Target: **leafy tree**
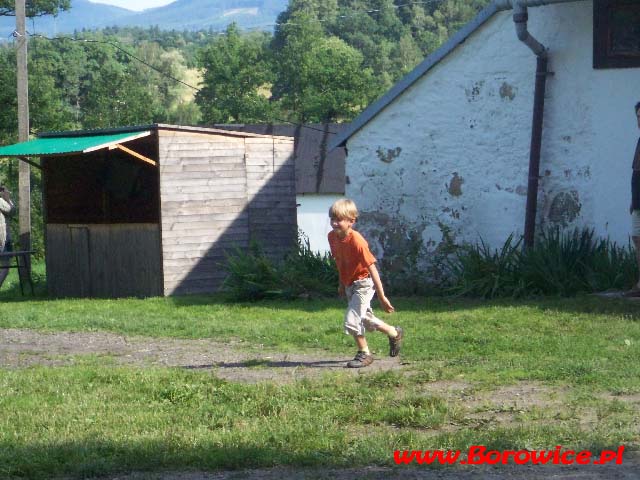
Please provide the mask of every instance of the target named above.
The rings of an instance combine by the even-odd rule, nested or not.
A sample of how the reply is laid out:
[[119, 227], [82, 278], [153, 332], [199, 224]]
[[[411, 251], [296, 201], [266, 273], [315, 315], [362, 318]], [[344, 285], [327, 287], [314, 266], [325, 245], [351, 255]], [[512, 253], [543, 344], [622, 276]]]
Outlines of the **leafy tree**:
[[15, 60], [15, 53], [13, 49], [7, 48], [0, 48], [0, 85], [4, 86], [0, 90], [0, 105], [3, 105], [0, 109], [0, 144], [9, 143], [17, 139], [18, 124], [17, 119], [16, 69]]
[[309, 54], [316, 44], [324, 38], [324, 32], [316, 15], [303, 10], [299, 10], [292, 13], [286, 22], [279, 25], [272, 44], [274, 50], [276, 75], [275, 82], [273, 86], [273, 94], [276, 99], [281, 99], [284, 107], [292, 112], [295, 119], [302, 122], [306, 121], [303, 100], [305, 85], [305, 80], [309, 78], [308, 71], [314, 58]]
[[168, 113], [167, 122], [171, 124], [182, 125], [197, 125], [201, 123], [202, 115], [198, 106], [194, 102], [188, 101], [178, 102]]
[[[52, 130], [69, 128], [72, 124], [72, 116], [70, 110], [65, 107], [64, 97], [56, 87], [53, 77], [45, 74], [47, 65], [32, 58], [30, 62], [29, 91], [30, 131]], [[0, 53], [0, 83], [7, 88], [0, 89], [0, 102], [3, 106], [0, 112], [0, 142], [7, 143], [17, 141], [17, 114], [15, 51], [10, 48], [1, 48]], [[44, 250], [44, 243], [42, 205], [42, 183], [41, 172], [37, 169], [31, 169], [32, 229], [32, 247], [41, 254]], [[6, 183], [17, 197], [18, 185], [18, 159], [9, 159], [0, 162], [0, 182]], [[17, 242], [18, 218], [14, 217], [10, 223], [14, 238]]]
[[331, 121], [336, 119], [351, 118], [368, 102], [373, 83], [371, 70], [363, 67], [363, 55], [337, 37], [325, 37], [316, 17], [303, 11], [293, 13], [288, 24], [283, 25], [278, 35], [281, 48], [276, 54], [277, 61], [276, 80], [274, 87], [274, 95], [281, 100], [283, 107], [292, 113], [292, 117], [301, 122]]
[[101, 128], [153, 123], [158, 120], [160, 109], [156, 99], [142, 78], [138, 76], [137, 68], [130, 65], [120, 63], [111, 58], [108, 63], [103, 64], [99, 75], [92, 79], [91, 88], [87, 91], [81, 119], [84, 128]]
[[[71, 7], [71, 0], [26, 0], [26, 14], [29, 18], [38, 16], [51, 15], [56, 15], [62, 11], [68, 11]], [[0, 16], [15, 16], [15, 0], [0, 0]]]
[[411, 34], [407, 33], [401, 37], [397, 44], [394, 45], [391, 56], [393, 63], [394, 69], [402, 74], [406, 74], [423, 59], [423, 56], [421, 50]]
[[267, 37], [263, 34], [256, 36], [241, 35], [236, 25], [231, 23], [223, 36], [215, 40], [205, 49], [201, 51], [198, 60], [199, 66], [204, 69], [202, 87], [196, 95], [196, 102], [202, 113], [203, 121], [210, 123], [230, 123], [234, 122], [247, 123], [269, 121], [271, 109], [267, 87], [272, 80], [271, 69], [267, 49]]
[[[80, 128], [80, 117], [82, 84], [81, 80], [87, 68], [87, 57], [84, 46], [69, 39], [59, 39], [52, 41], [36, 38], [30, 42], [29, 61], [30, 79], [40, 79], [44, 82], [52, 81], [54, 89], [58, 92], [61, 104], [59, 108], [60, 112], [68, 112], [68, 117], [64, 119], [64, 123], [53, 127], [57, 130], [61, 130], [66, 127], [71, 128]], [[36, 101], [38, 97], [36, 93], [30, 91], [30, 102]], [[74, 122], [69, 125], [70, 119]]]

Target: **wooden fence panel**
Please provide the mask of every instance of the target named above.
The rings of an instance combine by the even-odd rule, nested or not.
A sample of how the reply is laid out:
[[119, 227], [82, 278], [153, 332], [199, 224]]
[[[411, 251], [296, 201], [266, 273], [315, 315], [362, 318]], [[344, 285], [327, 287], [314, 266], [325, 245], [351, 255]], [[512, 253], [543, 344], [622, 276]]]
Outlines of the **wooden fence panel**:
[[111, 298], [136, 296], [141, 297], [162, 295], [162, 271], [160, 257], [160, 247], [159, 226], [155, 224], [90, 224], [84, 225], [51, 224], [47, 226], [47, 280], [50, 294], [54, 296], [71, 297], [102, 297]]

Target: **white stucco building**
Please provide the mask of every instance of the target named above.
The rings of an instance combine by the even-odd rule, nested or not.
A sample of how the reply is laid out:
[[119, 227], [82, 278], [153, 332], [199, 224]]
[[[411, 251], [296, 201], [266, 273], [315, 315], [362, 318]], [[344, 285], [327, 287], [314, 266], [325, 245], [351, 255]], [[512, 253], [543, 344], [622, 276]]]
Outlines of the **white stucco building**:
[[334, 193], [325, 193], [323, 194], [299, 194], [296, 196], [297, 206], [297, 214], [298, 228], [309, 241], [309, 245], [312, 251], [323, 253], [329, 253], [329, 246], [327, 238], [328, 233], [332, 230], [328, 214], [329, 209], [334, 202], [344, 196], [344, 194]]
[[[362, 213], [359, 228], [365, 232], [377, 255], [383, 256], [396, 249], [420, 247], [423, 256], [447, 241], [476, 243], [480, 238], [493, 247], [499, 247], [511, 233], [522, 236], [525, 219], [537, 55], [516, 37], [512, 0], [497, 0], [377, 101], [366, 109], [332, 144], [347, 146], [346, 195], [356, 200]], [[640, 32], [637, 28], [640, 6], [625, 4], [634, 27], [608, 35], [597, 33], [604, 28], [610, 33], [615, 25], [603, 25], [603, 11], [614, 3], [608, 0], [569, 1], [553, 0], [520, 0], [528, 6], [528, 32], [547, 49], [548, 61], [535, 232], [550, 225], [595, 229], [596, 235], [624, 244], [628, 242], [631, 164], [639, 133], [633, 107], [640, 99]], [[621, 41], [619, 46], [598, 45], [603, 38]], [[594, 44], [597, 51], [604, 49], [603, 57], [594, 60]], [[606, 65], [623, 66], [628, 68], [610, 68]], [[594, 40], [594, 20], [598, 26]]]

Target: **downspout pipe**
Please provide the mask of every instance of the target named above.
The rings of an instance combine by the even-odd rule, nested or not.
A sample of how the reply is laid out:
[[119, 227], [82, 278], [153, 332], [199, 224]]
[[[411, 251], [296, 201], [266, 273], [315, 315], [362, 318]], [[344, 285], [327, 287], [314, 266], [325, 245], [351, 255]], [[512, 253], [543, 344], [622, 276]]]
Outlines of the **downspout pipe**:
[[547, 49], [530, 34], [527, 27], [528, 19], [528, 7], [574, 2], [583, 0], [494, 0], [493, 4], [497, 10], [514, 9], [513, 18], [518, 38], [536, 55], [537, 62], [535, 82], [529, 166], [527, 195], [524, 232], [524, 248], [533, 248], [535, 235], [535, 223], [537, 212], [537, 199], [538, 195], [540, 160], [544, 114], [544, 100], [546, 88], [548, 57]]
[[527, 6], [517, 0], [513, 6], [513, 18], [518, 39], [531, 49], [536, 56], [537, 62], [535, 81], [534, 98], [528, 176], [528, 182], [524, 231], [524, 248], [531, 248], [534, 244], [539, 182], [539, 177], [544, 111], [548, 59], [547, 49], [530, 34], [527, 27], [528, 17]]
[[524, 231], [524, 244], [525, 248], [530, 248], [534, 246], [535, 228], [535, 224], [537, 213], [537, 202], [538, 198], [540, 161], [543, 126], [545, 97], [548, 59], [546, 55], [537, 57], [537, 63], [534, 96], [534, 100], [529, 164], [527, 198]]

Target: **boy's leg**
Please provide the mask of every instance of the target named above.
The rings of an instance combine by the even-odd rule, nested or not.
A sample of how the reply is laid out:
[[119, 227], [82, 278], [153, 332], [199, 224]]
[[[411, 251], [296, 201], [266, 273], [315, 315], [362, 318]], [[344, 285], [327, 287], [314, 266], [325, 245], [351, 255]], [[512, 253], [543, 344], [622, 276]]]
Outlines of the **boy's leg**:
[[375, 328], [379, 331], [383, 332], [388, 336], [389, 342], [389, 356], [394, 357], [398, 356], [400, 352], [402, 345], [404, 335], [404, 331], [401, 327], [397, 326], [392, 326], [377, 318], [373, 316], [371, 311], [371, 316], [376, 320], [375, 324]]
[[364, 335], [354, 335], [354, 339], [356, 343], [358, 350], [358, 351], [362, 351], [366, 353], [370, 353], [369, 350], [367, 341]]
[[389, 337], [396, 337], [398, 333], [395, 327], [385, 323], [384, 321], [380, 320], [378, 321], [380, 322], [377, 326], [377, 330], [385, 334]]
[[389, 325], [374, 315], [370, 305], [372, 299], [375, 291], [372, 279], [365, 279], [354, 284], [358, 284], [357, 292], [361, 300], [359, 307], [360, 311], [360, 319], [364, 328], [368, 331], [380, 331], [386, 334], [389, 340], [389, 356], [394, 357], [399, 354], [403, 342], [404, 332], [402, 328]]
[[372, 330], [376, 328], [367, 328], [368, 324], [367, 319], [370, 308], [370, 301], [373, 295], [373, 291], [368, 288], [368, 284], [363, 281], [357, 281], [347, 287], [345, 290], [347, 296], [348, 304], [345, 314], [344, 323], [345, 333], [354, 336], [364, 336], [367, 329]]
[[373, 361], [373, 357], [370, 353], [366, 339], [364, 335], [366, 330], [364, 322], [370, 300], [369, 296], [370, 292], [363, 283], [359, 281], [347, 287], [345, 292], [348, 300], [348, 306], [345, 315], [344, 325], [345, 329], [345, 333], [350, 334], [354, 339], [358, 350], [354, 359], [346, 364], [348, 368], [359, 368], [369, 366]]
[[396, 332], [396, 336], [389, 336], [389, 356], [394, 357], [399, 355], [404, 337], [404, 331], [402, 327], [397, 326], [393, 328]]
[[347, 365], [348, 368], [360, 368], [365, 367], [369, 365], [373, 362], [373, 356], [369, 351], [368, 345], [366, 339], [363, 335], [354, 335], [354, 337], [358, 350], [354, 359], [348, 362]]

